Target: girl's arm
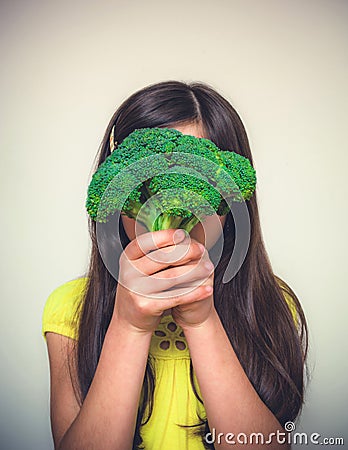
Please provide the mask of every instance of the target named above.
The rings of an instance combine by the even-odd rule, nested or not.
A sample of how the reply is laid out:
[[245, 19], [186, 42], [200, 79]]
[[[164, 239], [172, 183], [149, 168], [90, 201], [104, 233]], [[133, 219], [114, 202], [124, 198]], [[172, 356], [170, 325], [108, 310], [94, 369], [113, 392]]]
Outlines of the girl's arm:
[[[58, 347], [55, 343], [62, 338], [54, 333], [47, 340], [51, 364], [51, 371], [52, 397], [55, 404], [52, 409], [52, 430], [55, 437], [56, 448], [60, 450], [118, 449], [127, 450], [132, 448], [137, 411], [151, 337], [151, 333], [140, 333], [132, 329], [122, 322], [115, 319], [110, 325], [107, 331], [96, 372], [87, 395], [73, 422], [64, 426], [64, 412], [75, 402], [72, 389], [67, 390], [68, 374], [66, 372], [66, 380], [58, 379]], [[67, 392], [71, 393], [69, 398]]]
[[[105, 338], [93, 381], [80, 409], [78, 407], [67, 372], [61, 377], [60, 367], [66, 363], [68, 351], [61, 353], [57, 344], [62, 337], [53, 333], [47, 338], [51, 369], [52, 401], [52, 431], [55, 436], [56, 446], [59, 450], [131, 450], [133, 441], [138, 407], [152, 334], [159, 322], [164, 311], [180, 304], [189, 304], [207, 296], [203, 287], [182, 295], [179, 288], [180, 295], [172, 289], [168, 298], [162, 298], [162, 292], [174, 288], [178, 283], [176, 276], [180, 275], [180, 280], [191, 282], [207, 272], [203, 267], [193, 270], [191, 266], [171, 267], [176, 248], [172, 246], [183, 240], [186, 235], [174, 236], [175, 229], [143, 234], [130, 242], [120, 257], [120, 272], [113, 314]], [[188, 250], [184, 247], [182, 262], [188, 262], [202, 256], [203, 249], [193, 241]], [[151, 277], [159, 271], [162, 277]], [[152, 252], [152, 259], [146, 254]]]
[[[290, 448], [289, 444], [281, 445], [282, 441], [286, 444], [288, 436], [276, 418], [259, 397], [244, 371], [226, 334], [216, 310], [212, 306], [210, 315], [203, 323], [185, 327], [184, 322], [182, 325], [189, 347], [194, 369], [203, 398], [211, 433], [215, 428], [215, 449], [230, 449], [232, 443], [229, 439], [234, 439], [236, 448], [263, 448], [255, 443], [255, 436], [253, 441], [254, 445], [250, 445], [250, 433], [262, 433], [265, 443], [271, 436], [273, 445], [267, 447], [274, 449], [281, 448]], [[237, 437], [238, 433], [246, 433], [248, 444], [238, 444]], [[219, 436], [221, 444], [217, 444], [219, 432], [224, 434]], [[235, 437], [227, 434], [232, 432]], [[279, 433], [280, 440], [275, 436]], [[213, 440], [213, 435], [208, 437]]]

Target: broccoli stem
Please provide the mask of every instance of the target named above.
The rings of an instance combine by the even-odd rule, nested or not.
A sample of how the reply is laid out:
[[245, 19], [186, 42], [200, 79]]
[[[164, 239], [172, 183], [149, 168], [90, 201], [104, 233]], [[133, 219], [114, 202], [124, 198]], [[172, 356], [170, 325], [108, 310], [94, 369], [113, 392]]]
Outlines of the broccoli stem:
[[154, 231], [172, 228], [179, 228], [183, 220], [183, 218], [182, 217], [169, 215], [165, 213], [161, 213], [158, 217], [154, 225]]
[[124, 212], [127, 216], [136, 220], [146, 227], [148, 231], [155, 231], [173, 228], [180, 228], [184, 229], [189, 233], [198, 222], [199, 224], [199, 219], [194, 215], [188, 218], [184, 218], [179, 216], [174, 216], [166, 213], [162, 213], [158, 215], [158, 210], [151, 208], [141, 208], [142, 204], [137, 201], [130, 201], [128, 206]]
[[183, 218], [179, 216], [175, 216], [169, 215], [163, 212], [156, 220], [153, 227], [151, 231], [155, 231], [164, 229], [175, 228], [180, 228], [184, 229], [189, 233], [198, 222], [199, 224], [199, 219], [195, 216], [188, 218]]
[[196, 224], [200, 222], [199, 218], [193, 215], [192, 218], [186, 219], [184, 219], [182, 224], [181, 228], [185, 229], [188, 233], [193, 229]]

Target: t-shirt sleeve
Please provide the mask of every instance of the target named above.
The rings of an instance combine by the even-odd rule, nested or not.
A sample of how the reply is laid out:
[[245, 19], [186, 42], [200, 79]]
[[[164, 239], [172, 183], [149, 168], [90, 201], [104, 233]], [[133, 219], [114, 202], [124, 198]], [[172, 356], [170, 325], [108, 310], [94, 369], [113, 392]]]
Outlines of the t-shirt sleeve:
[[83, 277], [68, 282], [58, 287], [48, 297], [45, 304], [42, 317], [42, 335], [46, 341], [45, 333], [49, 331], [57, 333], [74, 339], [78, 339], [78, 310], [80, 310], [81, 303], [83, 299], [87, 282], [87, 278]]

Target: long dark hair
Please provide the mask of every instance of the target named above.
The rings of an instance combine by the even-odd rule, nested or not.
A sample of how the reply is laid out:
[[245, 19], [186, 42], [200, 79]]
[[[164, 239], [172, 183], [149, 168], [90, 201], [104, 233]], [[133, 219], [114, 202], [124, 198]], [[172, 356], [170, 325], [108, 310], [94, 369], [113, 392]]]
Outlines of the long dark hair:
[[[235, 238], [234, 220], [231, 211], [227, 216], [223, 231], [223, 251], [214, 273], [214, 292], [215, 306], [230, 341], [245, 372], [261, 399], [277, 418], [282, 426], [289, 420], [294, 421], [299, 414], [303, 405], [307, 371], [306, 366], [308, 335], [306, 320], [298, 298], [288, 284], [274, 274], [262, 238], [257, 202], [257, 192], [246, 203], [250, 217], [251, 233], [249, 246], [245, 259], [238, 272], [229, 282], [223, 283], [222, 279], [234, 248]], [[172, 127], [179, 124], [195, 123], [203, 126], [205, 136], [211, 140], [222, 150], [231, 150], [247, 157], [253, 165], [252, 155], [244, 126], [236, 110], [210, 85], [200, 82], [187, 83], [175, 81], [166, 81], [148, 86], [138, 91], [125, 100], [113, 115], [107, 128], [95, 162], [95, 171], [110, 153], [110, 133], [114, 126], [114, 139], [118, 144], [135, 129], [146, 127]], [[104, 264], [98, 249], [96, 234], [96, 223], [89, 218], [89, 227], [92, 243], [90, 263], [87, 275], [87, 284], [79, 316], [79, 336], [75, 351], [77, 378], [74, 382], [76, 396], [81, 406], [95, 374], [104, 339], [113, 313], [117, 283]], [[152, 410], [155, 376], [149, 355], [144, 379], [142, 395], [137, 417], [133, 448], [142, 448], [141, 426], [149, 420]], [[202, 438], [209, 429], [206, 418], [199, 418], [197, 428]], [[123, 249], [130, 242], [120, 220], [120, 236]], [[297, 322], [296, 326], [285, 296], [291, 301], [296, 310]], [[198, 400], [202, 402], [197, 393], [191, 361], [191, 384]]]

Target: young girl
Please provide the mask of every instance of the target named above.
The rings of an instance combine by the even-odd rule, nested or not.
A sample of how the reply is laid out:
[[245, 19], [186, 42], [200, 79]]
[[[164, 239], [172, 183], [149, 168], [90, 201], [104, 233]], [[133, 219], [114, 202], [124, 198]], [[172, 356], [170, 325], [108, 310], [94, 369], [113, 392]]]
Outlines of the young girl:
[[[256, 195], [256, 191], [246, 203], [250, 219], [251, 234], [246, 256], [237, 274], [227, 283], [223, 283], [223, 276], [232, 254], [236, 236], [233, 215], [217, 216], [222, 227], [212, 226], [197, 224], [188, 236], [182, 236], [174, 229], [152, 232], [136, 229], [134, 220], [122, 214], [119, 226], [123, 252], [119, 260], [119, 282], [110, 274], [101, 257], [97, 242], [96, 223], [89, 218], [92, 246], [89, 270], [86, 276], [68, 282], [57, 288], [48, 298], [44, 309], [42, 334], [47, 341], [51, 380], [51, 424], [55, 448], [62, 450], [125, 450], [142, 448], [154, 450], [219, 449], [231, 448], [233, 438], [237, 448], [254, 448], [248, 439], [251, 433], [262, 433], [265, 442], [273, 432], [272, 448], [281, 447], [281, 439], [276, 440], [275, 435], [290, 429], [285, 424], [299, 416], [304, 399], [305, 371], [307, 348], [307, 325], [299, 300], [287, 284], [273, 273], [262, 239]], [[240, 118], [229, 102], [207, 84], [169, 81], [151, 85], [137, 92], [121, 104], [110, 121], [100, 148], [96, 169], [106, 158], [135, 129], [150, 127], [174, 128], [185, 134], [211, 139], [221, 150], [235, 151], [253, 162], [246, 132]], [[186, 250], [175, 264], [151, 257], [165, 248], [167, 256], [175, 248]], [[222, 255], [215, 268], [209, 256], [220, 237], [224, 237]], [[147, 285], [147, 296], [138, 294], [137, 286]], [[162, 299], [154, 298], [162, 290], [173, 294]], [[183, 280], [191, 289], [180, 295]]]

